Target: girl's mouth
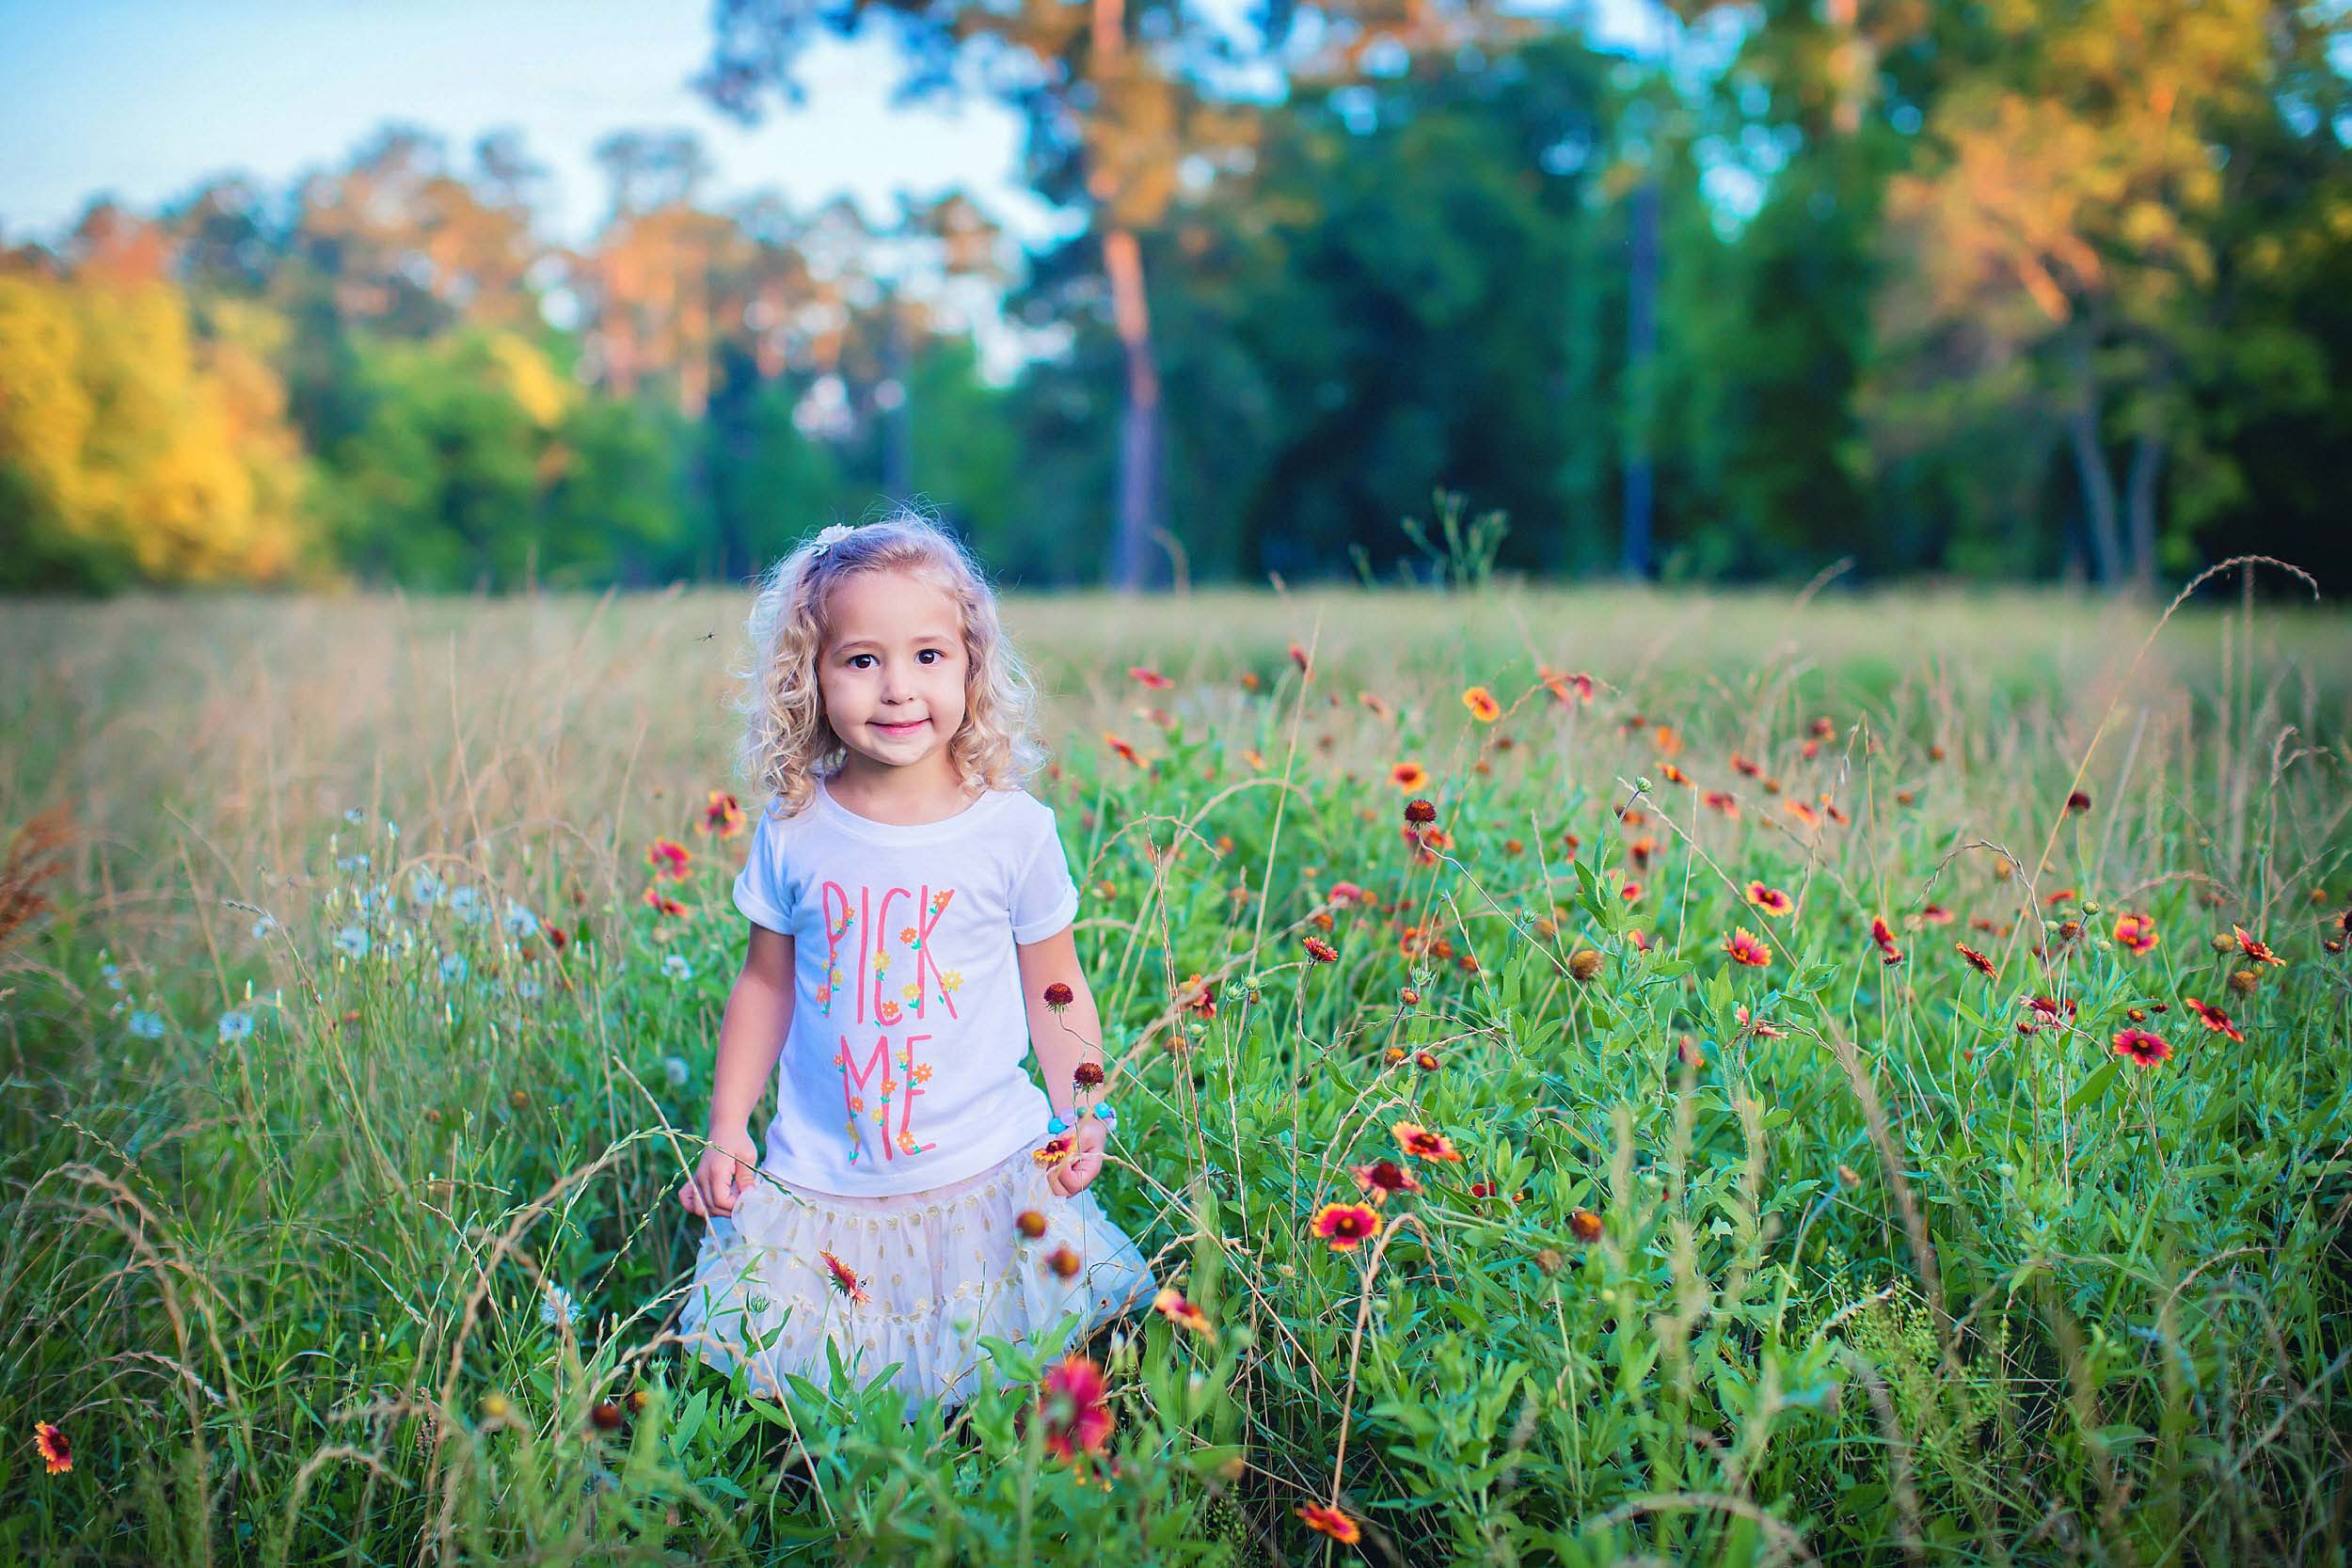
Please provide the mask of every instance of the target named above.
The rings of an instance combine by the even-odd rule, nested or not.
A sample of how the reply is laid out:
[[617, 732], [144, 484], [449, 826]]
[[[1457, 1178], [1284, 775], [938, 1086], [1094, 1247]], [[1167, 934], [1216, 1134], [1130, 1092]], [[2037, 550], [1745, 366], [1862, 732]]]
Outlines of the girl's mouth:
[[896, 735], [908, 734], [927, 723], [929, 720], [918, 720], [898, 723], [877, 722], [872, 726], [887, 734]]

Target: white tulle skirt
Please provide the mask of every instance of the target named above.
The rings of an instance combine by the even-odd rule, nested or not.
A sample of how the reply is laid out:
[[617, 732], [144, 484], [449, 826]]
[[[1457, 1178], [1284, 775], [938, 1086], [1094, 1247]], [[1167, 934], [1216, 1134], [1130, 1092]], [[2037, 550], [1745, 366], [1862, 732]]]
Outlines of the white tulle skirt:
[[[959, 1181], [891, 1197], [850, 1197], [792, 1187], [769, 1171], [739, 1199], [733, 1215], [711, 1218], [704, 1235], [677, 1331], [704, 1360], [723, 1372], [745, 1361], [753, 1388], [775, 1398], [787, 1371], [827, 1386], [829, 1339], [864, 1387], [895, 1362], [893, 1383], [907, 1395], [907, 1419], [933, 1394], [961, 1406], [982, 1379], [993, 1382], [981, 1335], [1031, 1342], [1051, 1356], [1113, 1318], [1150, 1304], [1158, 1287], [1136, 1243], [1104, 1214], [1091, 1187], [1067, 1197], [1056, 1194], [1033, 1155], [1044, 1134], [995, 1165]], [[853, 1300], [820, 1253], [828, 1252], [850, 1271], [868, 1299]], [[1081, 1260], [1073, 1276], [1061, 1278], [1046, 1260], [1064, 1244]], [[1044, 1216], [1045, 1229], [1034, 1240], [1022, 1234], [1017, 1220], [1031, 1209]], [[1080, 1315], [1073, 1335], [1057, 1343], [1044, 1338], [1072, 1311]]]

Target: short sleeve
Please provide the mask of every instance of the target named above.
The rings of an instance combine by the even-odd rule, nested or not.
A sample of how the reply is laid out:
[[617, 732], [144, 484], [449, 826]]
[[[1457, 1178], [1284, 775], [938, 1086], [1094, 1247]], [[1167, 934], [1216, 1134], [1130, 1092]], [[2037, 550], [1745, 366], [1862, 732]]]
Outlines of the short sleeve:
[[783, 935], [791, 933], [791, 921], [787, 910], [789, 902], [782, 887], [781, 845], [773, 816], [764, 808], [759, 814], [747, 859], [733, 886], [733, 900], [740, 911], [756, 924]]
[[1025, 944], [1055, 935], [1072, 923], [1078, 909], [1079, 896], [1053, 814], [1049, 807], [1040, 814], [1042, 825], [1034, 847], [1022, 872], [1016, 877], [1010, 905], [1014, 942]]

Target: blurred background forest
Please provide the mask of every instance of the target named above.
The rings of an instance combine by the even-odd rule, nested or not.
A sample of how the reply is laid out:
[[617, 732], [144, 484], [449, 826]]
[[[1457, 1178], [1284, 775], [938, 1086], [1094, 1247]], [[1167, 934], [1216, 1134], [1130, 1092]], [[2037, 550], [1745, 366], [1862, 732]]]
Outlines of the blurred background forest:
[[[558, 244], [536, 219], [546, 173], [514, 134], [459, 147], [403, 123], [284, 186], [215, 178], [150, 212], [101, 200], [56, 235], [0, 234], [0, 590], [102, 593], [151, 584], [356, 585], [488, 591], [741, 578], [818, 525], [920, 496], [965, 534], [1002, 578], [1032, 587], [1396, 576], [1440, 486], [1510, 520], [1498, 566], [1544, 578], [1621, 572], [1669, 580], [1802, 579], [1849, 557], [1856, 576], [2065, 579], [2140, 591], [2228, 553], [2282, 555], [2340, 592], [2352, 575], [2352, 4], [2189, 0], [1787, 0], [1657, 8], [1653, 47], [1603, 46], [1577, 15], [1360, 0], [1212, 19], [1165, 0], [792, 4], [717, 0], [697, 92], [746, 120], [791, 102], [805, 47], [823, 32], [887, 31], [908, 96], [986, 94], [1021, 117], [1024, 182], [1072, 222], [1051, 244], [1020, 245], [969, 195], [909, 200], [880, 224], [848, 201], [712, 200], [706, 151], [690, 132], [618, 129], [599, 146], [606, 215], [587, 244]], [[992, 319], [1025, 346], [1009, 373], [987, 373], [975, 327]]]

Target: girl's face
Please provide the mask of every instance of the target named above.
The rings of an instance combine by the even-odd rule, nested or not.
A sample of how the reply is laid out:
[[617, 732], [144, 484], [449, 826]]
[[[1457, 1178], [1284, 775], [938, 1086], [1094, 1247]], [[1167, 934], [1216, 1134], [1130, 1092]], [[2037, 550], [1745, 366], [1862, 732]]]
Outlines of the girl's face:
[[862, 573], [835, 584], [829, 593], [827, 637], [818, 657], [818, 681], [827, 720], [858, 766], [859, 757], [882, 769], [948, 770], [946, 750], [965, 718], [967, 662], [959, 605], [947, 594], [901, 572]]

